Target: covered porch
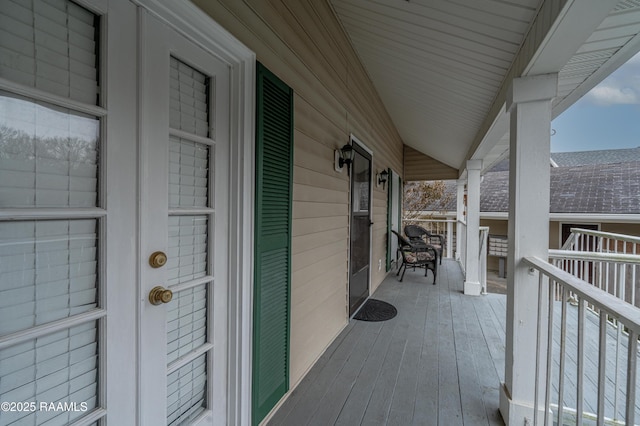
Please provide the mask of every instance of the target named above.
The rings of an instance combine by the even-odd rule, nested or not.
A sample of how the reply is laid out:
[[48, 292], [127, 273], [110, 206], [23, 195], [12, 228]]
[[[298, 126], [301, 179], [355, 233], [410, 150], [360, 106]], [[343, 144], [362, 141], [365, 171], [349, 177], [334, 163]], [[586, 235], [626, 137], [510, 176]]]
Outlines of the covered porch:
[[[41, 0], [1, 2], [6, 59], [0, 68], [3, 138], [0, 142], [0, 256], [0, 401], [88, 402], [86, 412], [31, 412], [19, 418], [0, 417], [0, 425], [122, 425], [401, 424], [422, 423], [543, 424], [541, 411], [550, 412], [541, 384], [547, 336], [539, 319], [554, 305], [543, 306], [545, 285], [551, 278], [577, 292], [583, 316], [587, 301], [629, 327], [629, 354], [636, 350], [640, 313], [588, 289], [549, 266], [548, 222], [550, 121], [640, 49], [640, 0], [487, 0], [480, 1], [248, 0]], [[398, 283], [382, 262], [396, 251], [389, 241], [395, 188], [381, 179], [385, 171], [396, 183], [436, 177], [458, 179], [457, 231], [465, 248], [456, 247], [466, 275], [451, 259], [444, 262], [435, 287], [417, 271]], [[483, 171], [507, 155], [511, 160], [508, 296], [468, 297], [480, 293], [479, 190]], [[351, 321], [349, 301], [356, 274], [364, 279], [364, 294], [394, 302], [400, 314], [387, 323], [368, 324]], [[343, 169], [340, 153], [359, 145], [361, 160]], [[59, 34], [59, 52], [39, 56], [49, 44], [48, 32]], [[629, 389], [635, 402], [636, 358], [629, 356]], [[83, 40], [82, 65], [76, 65], [76, 40]], [[598, 407], [605, 401], [605, 385], [598, 389]], [[76, 156], [75, 141], [81, 139], [84, 153]], [[633, 424], [634, 409], [625, 418]], [[74, 127], [79, 117], [87, 126]]]
[[392, 303], [398, 309], [398, 315], [391, 320], [382, 322], [351, 321], [277, 411], [268, 425], [437, 425], [504, 425], [499, 412], [499, 385], [504, 381], [506, 296], [491, 294], [481, 297], [470, 297], [463, 294], [464, 278], [457, 262], [445, 258], [439, 271], [437, 284], [433, 286], [431, 272], [426, 279], [421, 271], [408, 270], [401, 283], [393, 273], [387, 277], [372, 297]]
[[[499, 409], [501, 385], [504, 381], [507, 296], [490, 292], [478, 298], [464, 295], [464, 275], [458, 262], [445, 258], [438, 272], [438, 283], [433, 286], [431, 272], [426, 279], [421, 270], [409, 270], [401, 283], [393, 273], [384, 280], [372, 297], [393, 304], [399, 312], [395, 318], [380, 322], [351, 321], [319, 359], [266, 424], [270, 426], [292, 425], [505, 425]], [[576, 298], [568, 298], [564, 304], [556, 299], [550, 312], [554, 329], [551, 335], [551, 366], [549, 372], [549, 417], [533, 419], [534, 424], [604, 424], [611, 425], [634, 424], [629, 418], [638, 417], [640, 406], [629, 393], [629, 348], [626, 330], [619, 330], [611, 320], [606, 326], [599, 325], [600, 316], [593, 308], [581, 310]], [[559, 391], [563, 394], [562, 411], [558, 407]], [[638, 361], [638, 348], [632, 348], [635, 360], [631, 364]], [[602, 349], [599, 334], [605, 343], [608, 348]], [[536, 394], [546, 396], [546, 391], [541, 389]], [[639, 389], [637, 381], [633, 386], [637, 395]], [[576, 411], [584, 413], [577, 418]]]

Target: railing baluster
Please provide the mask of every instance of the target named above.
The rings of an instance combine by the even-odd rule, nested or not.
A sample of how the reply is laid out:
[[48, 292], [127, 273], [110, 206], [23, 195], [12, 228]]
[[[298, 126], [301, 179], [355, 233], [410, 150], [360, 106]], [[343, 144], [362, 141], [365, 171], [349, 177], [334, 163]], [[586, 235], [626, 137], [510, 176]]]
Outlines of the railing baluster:
[[446, 224], [446, 249], [447, 257], [452, 258], [454, 258], [453, 251], [453, 222], [451, 221], [447, 221]]
[[585, 301], [580, 297], [578, 300], [578, 327], [577, 362], [577, 399], [576, 426], [582, 426], [583, 422], [584, 389], [583, 388], [584, 364], [584, 349], [585, 341], [584, 343], [585, 313]]
[[599, 329], [599, 350], [598, 373], [598, 392], [597, 415], [597, 426], [604, 426], [605, 410], [605, 404], [604, 406], [605, 398], [606, 376], [606, 349], [607, 327], [607, 313], [600, 309], [599, 316], [600, 314]]
[[[632, 284], [633, 294], [633, 306], [637, 306], [635, 294], [637, 284], [636, 281], [636, 274], [638, 266], [639, 265], [633, 265], [632, 268], [631, 280]], [[637, 255], [637, 244], [633, 244], [633, 248], [632, 253], [633, 255]]]
[[[622, 350], [621, 352], [624, 325], [619, 321], [617, 322], [616, 345], [615, 384], [614, 401], [615, 413], [618, 413], [619, 405], [621, 398], [620, 385], [620, 365], [622, 361]], [[617, 279], [619, 265], [613, 265], [614, 275], [614, 283], [616, 283], [617, 293], [617, 297], [624, 300], [624, 289], [623, 282]]]
[[[604, 276], [603, 271], [603, 262], [601, 261], [599, 262], [598, 263], [598, 269], [599, 285], [598, 287], [603, 290], [608, 292], [608, 279]], [[599, 236], [601, 237], [598, 237], [598, 244], [595, 251], [601, 253], [602, 251], [603, 237]]]
[[[552, 361], [553, 349], [553, 335], [554, 313], [555, 296], [554, 291], [550, 291], [557, 286], [557, 282], [549, 280], [548, 317], [547, 356], [545, 392], [544, 421], [545, 426], [549, 424], [550, 417], [549, 415], [551, 398]], [[539, 275], [542, 275], [541, 271]]]
[[620, 395], [619, 376], [619, 366], [621, 362], [621, 344], [622, 330], [623, 326], [620, 321], [616, 321], [616, 351], [615, 368], [614, 372], [615, 376], [614, 381], [614, 418], [618, 418], [617, 417], [619, 410]]
[[537, 318], [536, 341], [536, 351], [535, 374], [534, 403], [534, 412], [533, 417], [534, 421], [533, 424], [538, 425], [539, 398], [540, 386], [540, 371], [541, 349], [541, 341], [543, 314], [543, 275], [542, 271], [537, 275], [539, 276], [538, 291], [538, 305]]
[[628, 348], [627, 384], [627, 397], [626, 416], [625, 420], [627, 425], [634, 425], [635, 423], [636, 388], [637, 362], [638, 334], [630, 329], [629, 335]]
[[565, 287], [563, 284], [562, 289], [561, 331], [560, 350], [559, 371], [558, 394], [558, 424], [562, 424], [564, 408], [564, 384], [566, 343], [567, 309], [567, 292]]

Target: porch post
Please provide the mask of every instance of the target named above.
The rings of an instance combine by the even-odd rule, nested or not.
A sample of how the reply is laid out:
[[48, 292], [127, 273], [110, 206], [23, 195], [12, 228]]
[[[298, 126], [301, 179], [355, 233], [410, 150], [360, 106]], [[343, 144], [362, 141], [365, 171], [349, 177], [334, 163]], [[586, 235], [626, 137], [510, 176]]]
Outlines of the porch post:
[[479, 251], [480, 247], [479, 240], [480, 210], [480, 174], [482, 166], [482, 160], [467, 160], [467, 235], [466, 239], [467, 245], [467, 250], [465, 272], [464, 294], [480, 296], [482, 288], [479, 279]]
[[[507, 304], [505, 378], [500, 394], [500, 411], [507, 425], [531, 424], [533, 420], [535, 388], [537, 319], [538, 282], [537, 274], [530, 274], [527, 266], [522, 263], [523, 257], [536, 256], [547, 259], [549, 246], [550, 148], [551, 101], [557, 92], [557, 73], [514, 79], [507, 98], [507, 110], [510, 114], [509, 226], [508, 235], [509, 241], [507, 263]], [[542, 333], [543, 353], [546, 354], [546, 328]], [[540, 372], [546, 371], [546, 356], [542, 355]]]
[[463, 231], [462, 227], [461, 222], [465, 220], [464, 211], [464, 188], [466, 183], [466, 179], [457, 179], [457, 192], [456, 231], [456, 250], [455, 259], [460, 262], [462, 258], [461, 252], [467, 248], [462, 247], [462, 240], [461, 236]]

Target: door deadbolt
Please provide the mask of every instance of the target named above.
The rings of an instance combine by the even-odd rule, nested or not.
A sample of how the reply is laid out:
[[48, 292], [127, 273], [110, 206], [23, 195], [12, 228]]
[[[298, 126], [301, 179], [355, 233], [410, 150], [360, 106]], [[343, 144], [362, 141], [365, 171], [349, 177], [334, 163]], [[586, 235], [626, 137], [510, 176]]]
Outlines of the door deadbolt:
[[152, 253], [150, 257], [149, 258], [149, 263], [152, 268], [159, 268], [165, 265], [167, 261], [167, 257], [165, 253], [161, 251], [157, 251], [153, 253]]
[[173, 294], [172, 291], [161, 286], [156, 286], [150, 291], [149, 296], [149, 300], [151, 304], [155, 305], [159, 305], [165, 303], [169, 303], [172, 299]]

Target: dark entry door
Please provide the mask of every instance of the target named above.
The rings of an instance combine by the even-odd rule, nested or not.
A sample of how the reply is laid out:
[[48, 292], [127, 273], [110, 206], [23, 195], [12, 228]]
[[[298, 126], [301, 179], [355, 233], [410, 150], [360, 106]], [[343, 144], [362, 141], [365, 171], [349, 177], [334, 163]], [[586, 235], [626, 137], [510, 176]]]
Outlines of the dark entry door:
[[350, 257], [349, 302], [349, 312], [351, 316], [369, 296], [370, 244], [371, 209], [371, 155], [356, 143], [353, 143], [355, 154], [351, 170], [351, 214]]

